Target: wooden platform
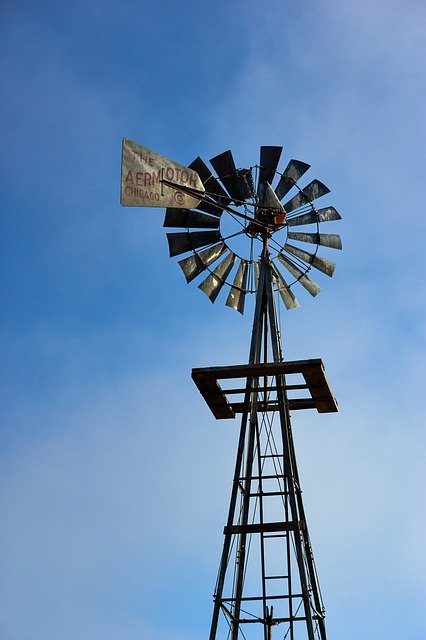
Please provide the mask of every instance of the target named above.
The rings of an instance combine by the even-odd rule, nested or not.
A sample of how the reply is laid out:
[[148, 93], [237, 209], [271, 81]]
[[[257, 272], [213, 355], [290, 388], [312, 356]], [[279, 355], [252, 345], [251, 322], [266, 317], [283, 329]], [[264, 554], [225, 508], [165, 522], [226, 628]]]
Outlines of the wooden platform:
[[[244, 395], [248, 378], [259, 383], [253, 387], [259, 389], [257, 406], [259, 411], [276, 411], [278, 406], [274, 392], [277, 388], [276, 377], [285, 376], [284, 388], [287, 392], [290, 410], [296, 410], [316, 408], [318, 412], [322, 413], [338, 411], [338, 405], [332, 394], [325, 375], [324, 365], [321, 359], [309, 359], [311, 360], [292, 361], [254, 365], [237, 365], [221, 367], [198, 368], [192, 369], [192, 377], [201, 394], [206, 401], [214, 416], [218, 419], [235, 418], [237, 413], [243, 413], [245, 406], [244, 401], [231, 401], [227, 396]], [[244, 378], [243, 386], [232, 386], [223, 390], [218, 380], [236, 381]], [[300, 384], [289, 384], [289, 378], [298, 374], [303, 377], [304, 382]], [[263, 390], [267, 391], [268, 402], [262, 402]], [[299, 390], [305, 392], [302, 397], [291, 397]]]

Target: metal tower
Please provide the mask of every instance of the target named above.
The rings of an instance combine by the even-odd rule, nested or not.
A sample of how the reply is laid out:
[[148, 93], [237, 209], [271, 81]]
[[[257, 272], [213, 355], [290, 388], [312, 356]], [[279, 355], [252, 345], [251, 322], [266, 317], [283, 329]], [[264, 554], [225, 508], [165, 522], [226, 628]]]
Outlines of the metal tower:
[[[126, 139], [123, 144], [122, 203], [128, 206], [167, 206], [165, 227], [186, 227], [186, 231], [168, 234], [170, 255], [192, 254], [179, 262], [188, 282], [207, 270], [208, 274], [199, 286], [213, 303], [224, 285], [231, 287], [226, 304], [242, 313], [246, 293], [256, 293], [256, 299], [248, 364], [193, 369], [192, 377], [215, 417], [219, 419], [234, 418], [241, 413], [241, 423], [228, 516], [224, 531], [224, 543], [215, 590], [210, 640], [273, 640], [326, 640], [324, 611], [303, 504], [291, 426], [290, 411], [315, 408], [320, 412], [334, 412], [338, 409], [327, 382], [321, 360], [284, 361], [276, 305], [277, 292], [288, 309], [298, 305], [291, 288], [297, 282], [315, 296], [320, 288], [308, 276], [311, 266], [331, 276], [335, 264], [317, 255], [318, 245], [341, 249], [340, 236], [319, 233], [319, 223], [341, 219], [334, 207], [316, 210], [312, 202], [329, 191], [326, 186], [315, 180], [301, 190], [296, 183], [310, 165], [292, 159], [282, 174], [274, 191], [271, 187], [282, 147], [261, 147], [260, 165], [249, 169], [236, 169], [231, 152], [226, 152], [210, 160], [226, 191], [199, 157], [186, 168]], [[242, 257], [229, 247], [229, 240], [239, 234], [251, 244], [249, 258]], [[226, 236], [222, 229], [222, 215], [226, 210], [240, 226], [240, 231]], [[275, 259], [293, 275], [295, 281], [288, 285], [274, 263]], [[314, 254], [290, 243], [288, 239], [317, 245]], [[297, 225], [315, 225], [317, 230], [303, 233], [288, 230]], [[285, 205], [279, 202], [292, 188], [296, 193]], [[260, 260], [253, 257], [253, 242], [260, 244]], [[239, 263], [232, 283], [226, 280], [238, 259]], [[231, 202], [245, 208], [240, 212], [230, 206]], [[257, 190], [254, 189], [253, 169], [257, 174]], [[212, 271], [209, 266], [219, 260], [219, 265]], [[275, 239], [284, 232], [285, 241]]]
[[[277, 637], [292, 640], [304, 638], [325, 640], [324, 610], [304, 511], [291, 427], [290, 410], [316, 407], [319, 412], [338, 411], [328, 386], [321, 360], [284, 361], [278, 324], [268, 254], [266, 250], [262, 258], [248, 365], [194, 369], [193, 378], [216, 418], [230, 418], [241, 412], [241, 426], [228, 517], [224, 532], [224, 544], [214, 597], [214, 608], [209, 640], [228, 637], [218, 625], [222, 614], [232, 640], [255, 638], [272, 639], [272, 627], [281, 624]], [[218, 381], [226, 381], [228, 389], [222, 389]], [[302, 391], [303, 398], [288, 397]], [[242, 401], [229, 400], [239, 395]], [[242, 380], [238, 387], [233, 383]]]

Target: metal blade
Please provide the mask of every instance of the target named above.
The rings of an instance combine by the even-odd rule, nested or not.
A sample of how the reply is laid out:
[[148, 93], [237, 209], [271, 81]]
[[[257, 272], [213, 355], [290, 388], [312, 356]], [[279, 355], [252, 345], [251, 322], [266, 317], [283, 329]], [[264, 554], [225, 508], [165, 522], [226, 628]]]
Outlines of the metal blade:
[[282, 150], [282, 147], [262, 146], [260, 148], [260, 161], [257, 191], [258, 200], [259, 204], [264, 205], [265, 203], [265, 197], [266, 183], [272, 183]]
[[167, 208], [166, 211], [163, 227], [172, 228], [219, 228], [220, 220], [218, 217], [213, 217], [197, 211], [187, 209]]
[[221, 239], [219, 231], [202, 231], [198, 232], [166, 233], [169, 245], [169, 251], [170, 257], [182, 254], [200, 247], [218, 243]]
[[240, 200], [244, 200], [246, 199], [253, 198], [255, 193], [254, 189], [254, 185], [253, 176], [251, 169], [246, 169], [237, 169], [238, 183], [238, 188], [240, 196]]
[[251, 185], [249, 184], [250, 180], [247, 176], [251, 175], [250, 170], [245, 169], [237, 170], [233, 157], [232, 152], [228, 150], [216, 156], [210, 160], [211, 163], [228, 192], [236, 204], [252, 195]]
[[280, 294], [285, 306], [287, 310], [300, 307], [300, 305], [287, 283], [281, 274], [276, 267], [272, 263], [272, 272], [275, 277], [277, 281], [278, 286], [278, 290]]
[[297, 240], [303, 242], [325, 246], [336, 249], [342, 249], [342, 244], [340, 236], [336, 234], [305, 233], [299, 232], [288, 232], [288, 238], [293, 240]]
[[290, 244], [286, 243], [284, 246], [285, 250], [311, 265], [317, 269], [321, 271], [330, 277], [333, 275], [336, 266], [334, 262], [325, 259], [311, 253], [298, 248]]
[[180, 260], [178, 263], [182, 270], [188, 283], [190, 282], [206, 269], [211, 264], [217, 260], [227, 249], [227, 248], [224, 242], [213, 246], [192, 255], [187, 258]]
[[279, 161], [283, 147], [279, 146], [260, 146], [260, 162], [258, 183], [258, 187], [262, 184], [266, 182], [272, 183]]
[[243, 315], [245, 302], [248, 266], [249, 262], [241, 259], [238, 269], [226, 301], [226, 306], [234, 309]]
[[254, 263], [253, 261], [254, 279], [254, 286], [256, 291], [257, 291], [259, 282], [260, 270], [260, 263], [259, 261], [255, 261]]
[[223, 212], [224, 207], [218, 203], [217, 204], [212, 204], [208, 202], [201, 200], [199, 204], [195, 207], [199, 210], [209, 214], [212, 215], [219, 217]]
[[206, 194], [213, 198], [222, 207], [219, 208], [204, 202], [200, 203], [197, 208], [208, 213], [220, 216], [223, 211], [223, 207], [227, 206], [231, 203], [231, 199], [216, 178], [212, 174], [209, 168], [199, 156], [188, 166], [199, 175], [206, 191]]
[[336, 220], [340, 220], [341, 216], [334, 207], [325, 207], [327, 208], [322, 208], [315, 211], [311, 211], [307, 213], [292, 217], [287, 218], [287, 222], [288, 226], [295, 226], [309, 224], [319, 222], [324, 222]]
[[318, 198], [324, 195], [330, 191], [323, 183], [317, 180], [314, 180], [305, 187], [284, 205], [285, 210], [288, 213], [298, 208], [307, 203], [312, 202]]
[[300, 178], [310, 167], [310, 165], [298, 160], [291, 159], [283, 173], [275, 190], [277, 197], [281, 200], [296, 183]]
[[210, 162], [230, 195], [235, 199], [236, 195], [232, 193], [234, 185], [232, 180], [229, 178], [236, 173], [236, 168], [232, 153], [230, 150], [228, 150], [210, 159]]
[[269, 182], [264, 183], [263, 198], [262, 207], [269, 208], [275, 210], [277, 214], [285, 211], [281, 203], [277, 197], [275, 192], [272, 188]]
[[235, 253], [230, 252], [208, 277], [199, 285], [199, 288], [208, 296], [212, 303], [215, 301], [220, 291], [225, 283], [226, 279], [233, 267], [236, 257]]
[[291, 262], [280, 252], [277, 256], [279, 260], [283, 265], [300, 283], [312, 296], [316, 296], [320, 291], [320, 287], [306, 275], [296, 266]]

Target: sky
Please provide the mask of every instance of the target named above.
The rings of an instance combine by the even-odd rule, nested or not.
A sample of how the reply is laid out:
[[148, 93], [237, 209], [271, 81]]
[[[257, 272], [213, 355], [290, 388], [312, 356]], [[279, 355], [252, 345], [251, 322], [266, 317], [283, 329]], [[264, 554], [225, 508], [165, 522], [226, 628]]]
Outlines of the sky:
[[230, 147], [240, 167], [258, 163], [259, 145], [283, 145], [283, 159], [296, 158], [313, 165], [309, 175], [325, 182], [331, 190], [323, 204], [336, 206], [343, 219], [332, 229], [344, 239], [333, 279], [317, 277], [323, 291], [314, 300], [303, 289], [296, 293], [302, 307], [282, 314], [284, 352], [287, 359], [322, 358], [340, 413], [299, 412], [292, 419], [304, 500], [325, 605], [329, 639], [425, 640], [426, 552], [424, 385], [425, 330], [423, 181], [425, 172], [426, 6], [421, 0], [288, 0], [195, 2], [108, 0], [39, 3], [3, 0], [0, 10], [1, 102], [1, 370], [0, 640], [116, 640], [199, 640], [208, 634], [238, 433], [238, 421], [215, 421], [192, 382], [190, 368], [245, 363], [248, 358], [252, 305], [242, 317], [219, 301], [214, 306], [193, 284], [188, 286], [174, 259], [169, 259], [161, 209], [122, 208], [119, 203], [121, 140], [126, 137], [186, 165], [199, 155], [206, 160]]

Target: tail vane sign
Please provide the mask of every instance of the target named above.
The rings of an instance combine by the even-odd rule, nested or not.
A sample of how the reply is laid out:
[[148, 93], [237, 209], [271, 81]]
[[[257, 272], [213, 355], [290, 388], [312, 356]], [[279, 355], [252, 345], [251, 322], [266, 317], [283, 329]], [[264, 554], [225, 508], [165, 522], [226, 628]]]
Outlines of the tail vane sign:
[[[123, 139], [122, 152], [121, 181], [121, 205], [126, 206], [153, 207], [196, 208], [200, 202], [205, 190], [202, 182], [197, 172], [181, 165], [147, 148], [137, 144], [127, 139]], [[201, 192], [198, 198], [196, 192]]]

